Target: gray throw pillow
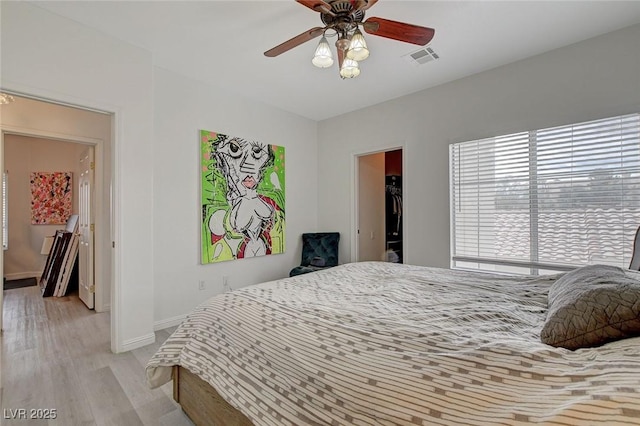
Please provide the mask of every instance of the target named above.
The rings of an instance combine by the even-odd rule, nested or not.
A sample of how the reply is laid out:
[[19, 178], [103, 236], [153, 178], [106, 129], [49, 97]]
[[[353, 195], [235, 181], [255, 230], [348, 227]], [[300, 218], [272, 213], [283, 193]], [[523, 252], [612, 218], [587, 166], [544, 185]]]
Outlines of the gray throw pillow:
[[558, 279], [549, 290], [547, 316], [541, 332], [541, 342], [554, 346], [570, 349], [599, 346], [608, 342], [634, 336], [640, 335], [640, 282], [630, 277], [620, 268], [603, 265], [589, 265], [569, 272]]

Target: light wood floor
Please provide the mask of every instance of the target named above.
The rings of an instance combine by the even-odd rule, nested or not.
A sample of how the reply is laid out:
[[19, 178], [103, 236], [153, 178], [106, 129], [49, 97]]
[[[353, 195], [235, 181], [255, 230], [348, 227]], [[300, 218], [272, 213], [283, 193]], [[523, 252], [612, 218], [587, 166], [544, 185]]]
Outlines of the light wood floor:
[[[144, 371], [146, 362], [174, 328], [156, 332], [156, 343], [127, 353], [113, 354], [110, 350], [110, 318], [108, 313], [96, 313], [86, 308], [76, 295], [60, 298], [42, 298], [38, 286], [4, 291], [4, 328], [1, 341], [0, 399], [1, 403], [0, 424], [27, 426], [32, 425], [158, 425], [177, 426], [193, 425], [171, 397], [171, 383], [152, 391], [146, 386]], [[29, 420], [29, 409], [56, 409], [56, 420]], [[26, 409], [27, 419], [12, 419], [18, 409]]]

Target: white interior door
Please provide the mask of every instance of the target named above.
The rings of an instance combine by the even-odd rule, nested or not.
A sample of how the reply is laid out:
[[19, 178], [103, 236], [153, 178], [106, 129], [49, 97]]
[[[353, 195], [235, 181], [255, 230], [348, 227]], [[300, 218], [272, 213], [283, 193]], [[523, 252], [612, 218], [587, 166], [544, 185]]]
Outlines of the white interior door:
[[357, 261], [381, 260], [383, 256], [385, 247], [385, 153], [380, 153], [358, 156], [358, 232]]
[[94, 271], [94, 226], [92, 197], [94, 181], [94, 147], [88, 147], [80, 154], [79, 165], [80, 174], [79, 179], [79, 226], [78, 231], [80, 235], [79, 242], [79, 296], [89, 309], [93, 309], [95, 300]]

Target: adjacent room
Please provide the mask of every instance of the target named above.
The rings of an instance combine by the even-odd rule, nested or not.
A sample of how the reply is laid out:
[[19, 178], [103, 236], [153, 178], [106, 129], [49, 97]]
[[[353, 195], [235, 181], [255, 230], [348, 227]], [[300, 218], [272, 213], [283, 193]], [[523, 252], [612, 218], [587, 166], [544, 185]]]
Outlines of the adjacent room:
[[640, 417], [640, 233], [640, 1], [408, 1], [380, 0], [178, 1], [111, 2], [0, 1], [0, 162], [3, 172], [3, 194], [0, 393], [4, 424], [230, 425], [317, 424], [638, 424]]

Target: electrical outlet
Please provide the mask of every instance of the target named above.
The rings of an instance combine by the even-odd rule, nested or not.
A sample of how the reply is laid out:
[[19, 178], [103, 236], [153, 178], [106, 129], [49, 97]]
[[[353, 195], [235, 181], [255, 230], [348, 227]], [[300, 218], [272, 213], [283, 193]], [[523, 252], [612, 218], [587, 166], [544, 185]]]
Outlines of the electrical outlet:
[[203, 280], [199, 280], [198, 285], [199, 290], [205, 290], [205, 281]]

